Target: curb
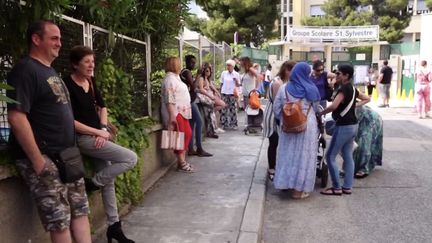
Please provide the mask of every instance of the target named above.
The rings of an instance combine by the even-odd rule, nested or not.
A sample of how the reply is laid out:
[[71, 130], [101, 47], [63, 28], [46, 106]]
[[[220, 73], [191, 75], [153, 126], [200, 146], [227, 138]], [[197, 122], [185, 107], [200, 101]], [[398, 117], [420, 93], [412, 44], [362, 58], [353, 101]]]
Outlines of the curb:
[[237, 243], [261, 243], [263, 221], [266, 191], [267, 170], [266, 157], [267, 153], [266, 153], [268, 145], [268, 140], [264, 138], [261, 146], [252, 181], [242, 221], [240, 228], [240, 233], [238, 238]]

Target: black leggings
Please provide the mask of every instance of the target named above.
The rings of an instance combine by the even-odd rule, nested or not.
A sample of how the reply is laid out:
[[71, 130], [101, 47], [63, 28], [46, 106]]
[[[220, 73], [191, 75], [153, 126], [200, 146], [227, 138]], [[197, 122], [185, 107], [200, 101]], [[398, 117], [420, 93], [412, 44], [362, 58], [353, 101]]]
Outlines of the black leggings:
[[268, 160], [269, 169], [275, 169], [276, 161], [276, 156], [277, 152], [278, 142], [279, 136], [278, 138], [278, 133], [275, 131], [269, 138], [269, 143], [268, 150], [267, 154]]

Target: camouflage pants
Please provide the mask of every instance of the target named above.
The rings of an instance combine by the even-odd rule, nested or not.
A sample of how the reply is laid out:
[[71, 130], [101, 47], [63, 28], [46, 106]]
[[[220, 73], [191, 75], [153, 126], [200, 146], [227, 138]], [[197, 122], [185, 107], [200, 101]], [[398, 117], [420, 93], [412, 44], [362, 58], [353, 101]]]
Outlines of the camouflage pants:
[[46, 163], [44, 168], [38, 177], [35, 172], [30, 161], [28, 160], [17, 160], [16, 163], [18, 170], [28, 186], [38, 209], [39, 215], [42, 223], [46, 231], [61, 231], [69, 228], [71, 219], [82, 216], [87, 216], [89, 213], [89, 206], [87, 196], [85, 190], [84, 180], [81, 179], [73, 183], [69, 183], [65, 184], [61, 182], [57, 168], [53, 162], [48, 157], [44, 156]]

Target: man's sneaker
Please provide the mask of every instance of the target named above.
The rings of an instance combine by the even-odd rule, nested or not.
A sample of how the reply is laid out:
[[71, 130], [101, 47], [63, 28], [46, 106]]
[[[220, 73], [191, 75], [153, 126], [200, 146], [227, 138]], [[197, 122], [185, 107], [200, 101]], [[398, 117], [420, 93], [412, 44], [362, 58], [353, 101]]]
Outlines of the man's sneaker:
[[198, 149], [197, 152], [196, 151], [198, 157], [212, 157], [213, 155], [209, 153], [202, 149]]
[[220, 137], [216, 134], [210, 134], [206, 137], [218, 139]]

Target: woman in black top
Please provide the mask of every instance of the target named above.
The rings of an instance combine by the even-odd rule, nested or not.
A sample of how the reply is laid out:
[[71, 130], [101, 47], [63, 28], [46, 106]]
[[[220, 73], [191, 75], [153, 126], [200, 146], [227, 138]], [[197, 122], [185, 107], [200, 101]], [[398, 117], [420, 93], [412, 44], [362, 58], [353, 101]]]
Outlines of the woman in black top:
[[123, 233], [121, 228], [116, 201], [114, 180], [116, 176], [134, 167], [137, 161], [137, 155], [132, 151], [116, 144], [110, 141], [110, 134], [107, 130], [107, 109], [104, 103], [103, 99], [92, 78], [94, 70], [94, 53], [90, 48], [83, 46], [77, 46], [71, 49], [70, 58], [73, 70], [72, 74], [64, 79], [66, 85], [69, 91], [75, 120], [75, 127], [77, 134], [77, 143], [81, 153], [93, 158], [94, 165], [97, 172], [92, 179], [86, 182], [87, 190], [91, 190], [102, 188], [102, 197], [108, 225], [107, 235], [109, 243], [112, 238], [122, 243], [133, 243], [134, 241], [127, 239]]
[[[363, 105], [370, 101], [369, 97], [355, 89], [351, 82], [353, 76], [354, 70], [351, 65], [339, 65], [336, 74], [336, 81], [339, 87], [336, 93], [333, 103], [319, 114], [324, 115], [332, 111], [332, 116], [336, 123], [331, 142], [327, 152], [326, 157], [332, 182], [332, 187], [328, 188], [320, 193], [324, 195], [334, 195], [351, 194], [354, 176], [353, 144], [358, 128], [358, 122], [355, 113], [355, 107]], [[345, 172], [344, 183], [341, 188], [339, 177], [339, 170], [336, 161], [336, 156], [341, 152], [344, 162], [344, 170]], [[356, 99], [360, 99], [360, 102], [356, 103]]]

